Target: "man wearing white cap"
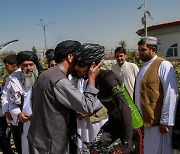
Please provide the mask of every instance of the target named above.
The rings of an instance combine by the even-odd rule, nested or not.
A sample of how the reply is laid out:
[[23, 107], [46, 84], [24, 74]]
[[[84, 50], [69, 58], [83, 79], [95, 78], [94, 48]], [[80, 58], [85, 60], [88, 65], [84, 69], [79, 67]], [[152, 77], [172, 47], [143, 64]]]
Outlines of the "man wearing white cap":
[[177, 101], [178, 91], [175, 72], [173, 67], [171, 63], [162, 58], [157, 57], [157, 39], [154, 37], [143, 37], [138, 43], [139, 57], [144, 63], [138, 74], [136, 78], [135, 93], [135, 102], [141, 113], [143, 117], [144, 125], [144, 154], [172, 154], [173, 152], [171, 143], [172, 139], [172, 127], [174, 124], [175, 113]]

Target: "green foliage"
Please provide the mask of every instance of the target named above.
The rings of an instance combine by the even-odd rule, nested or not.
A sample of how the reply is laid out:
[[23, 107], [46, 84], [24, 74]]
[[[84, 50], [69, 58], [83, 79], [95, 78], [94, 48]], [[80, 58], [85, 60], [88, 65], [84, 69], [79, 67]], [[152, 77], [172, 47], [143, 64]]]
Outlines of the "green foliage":
[[180, 61], [170, 61], [172, 64], [175, 70], [178, 84], [179, 95], [180, 97], [180, 66], [179, 68], [180, 64]]
[[44, 58], [40, 60], [40, 63], [45, 70], [46, 68], [47, 70], [48, 66], [47, 62], [45, 58]]
[[157, 55], [160, 57], [164, 58], [163, 53], [163, 52], [159, 50], [158, 52], [157, 50]]
[[37, 51], [35, 47], [33, 45], [32, 50], [34, 53], [37, 53]]
[[116, 63], [108, 62], [104, 62], [103, 66], [101, 67], [106, 70], [111, 70], [112, 68], [115, 64]]
[[127, 42], [124, 40], [122, 40], [118, 43], [120, 47], [126, 48], [127, 46]]
[[0, 68], [0, 83], [3, 87], [4, 86], [6, 78], [8, 75], [6, 70], [3, 66], [3, 68]]

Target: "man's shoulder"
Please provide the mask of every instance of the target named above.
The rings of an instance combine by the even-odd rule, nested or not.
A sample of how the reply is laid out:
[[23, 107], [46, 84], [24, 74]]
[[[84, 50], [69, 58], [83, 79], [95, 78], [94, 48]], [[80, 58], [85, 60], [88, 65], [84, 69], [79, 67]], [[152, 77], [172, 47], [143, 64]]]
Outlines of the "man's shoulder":
[[118, 76], [119, 75], [115, 75], [117, 74], [115, 73], [111, 70], [107, 70], [109, 71], [103, 71], [103, 73], [101, 73], [101, 81], [100, 79], [101, 83], [103, 83], [109, 85], [113, 84], [113, 80], [114, 81], [118, 79], [120, 80]]
[[155, 60], [160, 62], [160, 66], [163, 67], [167, 68], [168, 67], [173, 67], [172, 63], [164, 58], [160, 57], [157, 57]]
[[100, 75], [102, 79], [107, 79], [112, 76], [116, 74], [112, 71], [114, 70], [101, 70], [99, 74], [99, 77]]
[[174, 71], [174, 68], [171, 62], [166, 60], [163, 60], [160, 65], [160, 68], [166, 70], [173, 69]]
[[56, 67], [51, 67], [53, 68], [50, 68], [44, 71], [39, 75], [38, 79], [38, 83], [42, 84], [40, 83], [44, 82], [42, 83], [46, 82], [50, 82], [48, 81], [55, 83], [60, 80], [63, 79], [67, 79], [67, 78], [63, 72], [64, 71], [60, 71], [62, 70]]
[[8, 79], [11, 80], [18, 80], [16, 79], [21, 80], [21, 71], [22, 73], [21, 69], [19, 69], [17, 70], [8, 76]]
[[133, 70], [138, 71], [139, 69], [137, 65], [134, 63], [128, 62], [126, 63], [129, 68], [133, 71]]
[[127, 62], [128, 65], [132, 67], [138, 67], [135, 63], [129, 62]]
[[9, 75], [10, 79], [12, 77], [19, 77], [21, 73], [21, 69], [19, 67], [19, 69], [15, 71]]
[[39, 75], [42, 76], [51, 76], [56, 75], [56, 76], [60, 74], [64, 74], [63, 73], [58, 67], [54, 67], [50, 68], [44, 71]]
[[113, 71], [120, 68], [119, 64], [117, 62], [112, 68]]

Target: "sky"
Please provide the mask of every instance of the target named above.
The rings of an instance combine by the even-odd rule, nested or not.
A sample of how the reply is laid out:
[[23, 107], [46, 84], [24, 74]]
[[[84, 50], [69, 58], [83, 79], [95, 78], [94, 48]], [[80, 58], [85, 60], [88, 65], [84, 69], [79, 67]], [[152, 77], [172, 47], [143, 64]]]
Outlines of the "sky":
[[[27, 50], [32, 50], [33, 45], [37, 50], [38, 52], [42, 52], [45, 48], [45, 40], [43, 27], [45, 27], [46, 41], [47, 48], [53, 48], [62, 41], [68, 39], [80, 41], [82, 43], [96, 43], [105, 46], [106, 51], [114, 50], [118, 45], [121, 40], [125, 40], [127, 44], [128, 49], [137, 49], [137, 43], [140, 38], [135, 32], [144, 27], [141, 22], [144, 12], [144, 8], [136, 9], [144, 3], [144, 0], [1, 0], [0, 19], [0, 44], [12, 40], [16, 39], [20, 40], [4, 49], [8, 51], [12, 50], [16, 52]], [[153, 20], [147, 17], [147, 26], [155, 25], [176, 20], [180, 20], [180, 0], [147, 0], [147, 9], [151, 14]], [[44, 26], [43, 26], [40, 19], [42, 19]]]

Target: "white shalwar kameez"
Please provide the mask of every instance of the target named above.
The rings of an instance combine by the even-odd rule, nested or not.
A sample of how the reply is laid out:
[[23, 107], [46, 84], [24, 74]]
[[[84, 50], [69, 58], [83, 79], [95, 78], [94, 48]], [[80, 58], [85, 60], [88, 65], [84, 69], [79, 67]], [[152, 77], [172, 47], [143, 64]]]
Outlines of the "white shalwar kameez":
[[[163, 61], [160, 65], [159, 69], [158, 70], [158, 74], [160, 78], [163, 88], [164, 94], [164, 98], [163, 102], [162, 111], [160, 122], [161, 124], [170, 126], [170, 131], [166, 133], [161, 133], [159, 129], [159, 126], [153, 126], [148, 128], [144, 127], [144, 154], [171, 154], [173, 153], [172, 144], [172, 126], [174, 125], [175, 115], [177, 100], [178, 91], [177, 87], [176, 76], [173, 67], [171, 63], [167, 61]], [[143, 65], [138, 74], [136, 79], [135, 94], [135, 102], [137, 106], [141, 113], [142, 115], [142, 111], [140, 101], [140, 82], [145, 73], [154, 60], [158, 57], [156, 56], [147, 62]]]
[[[105, 122], [107, 122], [108, 119], [105, 119], [95, 123], [91, 123], [89, 117], [90, 116], [88, 116], [84, 117], [84, 118], [80, 120], [77, 117], [77, 131], [79, 135], [80, 133], [80, 137], [81, 135], [83, 139], [87, 142], [92, 142], [95, 138], [100, 129]], [[83, 79], [79, 79], [78, 82], [78, 89], [79, 89], [82, 94], [84, 90], [84, 89], [86, 86], [86, 81]], [[82, 149], [85, 148], [85, 149], [87, 148], [86, 145], [84, 145], [80, 139], [76, 140], [78, 141], [77, 144], [78, 144], [78, 148]], [[102, 105], [100, 101], [98, 99], [95, 104], [95, 106], [94, 110], [96, 110], [102, 107]]]
[[[32, 113], [32, 103], [31, 98], [32, 92], [32, 88], [25, 87], [20, 81], [21, 81], [21, 72], [19, 72], [14, 75], [17, 77], [12, 77], [12, 79], [11, 79], [8, 87], [9, 89], [9, 106], [10, 112], [13, 118], [14, 123], [17, 123], [17, 125], [19, 121], [18, 118], [18, 114], [22, 112], [23, 112], [28, 115], [31, 115]], [[23, 123], [23, 131], [21, 137], [22, 154], [29, 154], [28, 142], [27, 138], [27, 134], [29, 129], [30, 123], [30, 121], [26, 121], [28, 122]], [[21, 98], [22, 94], [24, 97], [24, 101], [22, 111], [21, 111], [19, 106], [22, 102], [21, 103]]]

